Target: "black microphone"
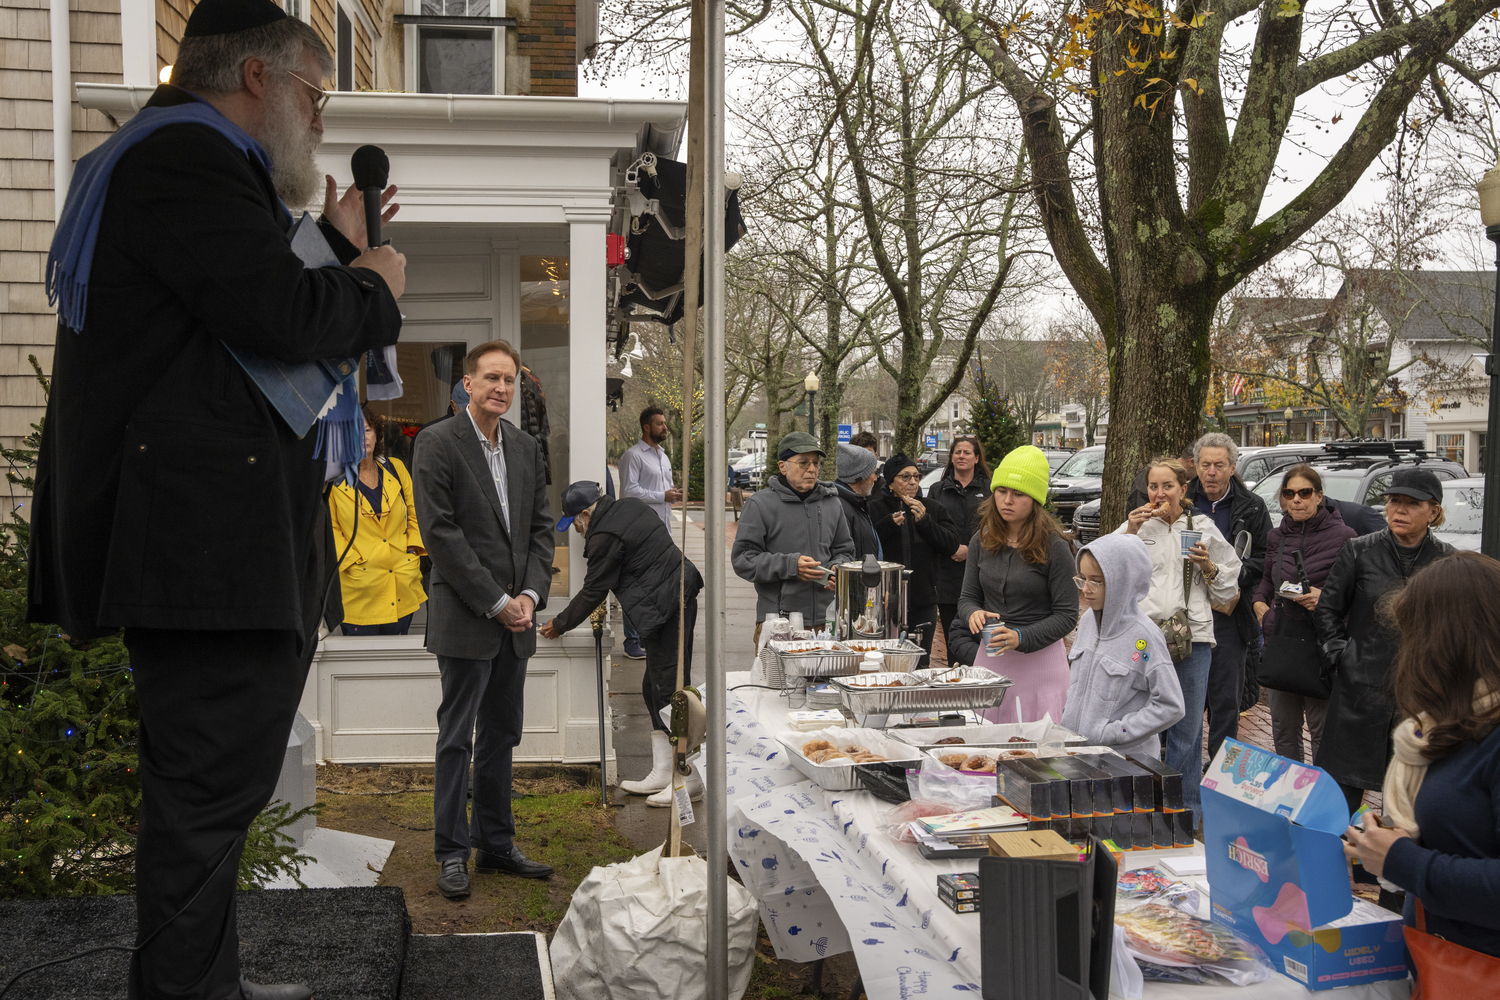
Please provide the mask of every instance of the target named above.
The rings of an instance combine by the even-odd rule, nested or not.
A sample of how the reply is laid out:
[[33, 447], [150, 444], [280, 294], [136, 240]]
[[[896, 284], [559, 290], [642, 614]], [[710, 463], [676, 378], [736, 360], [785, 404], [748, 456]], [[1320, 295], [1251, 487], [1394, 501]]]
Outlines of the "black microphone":
[[351, 158], [351, 167], [355, 186], [361, 190], [363, 196], [367, 231], [367, 248], [381, 246], [381, 194], [388, 183], [390, 165], [388, 157], [384, 150], [375, 145], [363, 145], [354, 151]]

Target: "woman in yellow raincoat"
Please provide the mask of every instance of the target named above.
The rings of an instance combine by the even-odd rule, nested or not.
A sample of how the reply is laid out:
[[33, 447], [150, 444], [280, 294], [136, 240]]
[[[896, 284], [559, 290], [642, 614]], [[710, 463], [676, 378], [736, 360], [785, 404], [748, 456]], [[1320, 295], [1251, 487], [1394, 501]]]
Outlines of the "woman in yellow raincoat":
[[341, 553], [340, 577], [345, 635], [405, 635], [408, 631], [414, 612], [427, 599], [421, 583], [420, 556], [425, 555], [413, 500], [414, 495], [408, 471], [400, 461], [384, 455], [383, 433], [385, 418], [365, 412], [365, 453], [354, 486], [341, 482], [330, 491], [329, 501], [337, 553]]

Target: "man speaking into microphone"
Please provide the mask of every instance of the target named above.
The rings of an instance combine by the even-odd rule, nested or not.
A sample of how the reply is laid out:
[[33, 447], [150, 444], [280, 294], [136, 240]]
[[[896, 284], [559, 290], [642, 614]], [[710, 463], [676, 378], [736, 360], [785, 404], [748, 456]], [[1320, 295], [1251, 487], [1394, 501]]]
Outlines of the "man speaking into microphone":
[[[130, 975], [131, 997], [290, 1000], [312, 996], [302, 984], [256, 985], [241, 979], [233, 895], [245, 832], [274, 789], [314, 645], [329, 574], [327, 509], [320, 496], [327, 463], [315, 454], [317, 430], [298, 437], [229, 350], [287, 364], [351, 358], [398, 341], [405, 260], [390, 246], [368, 250], [359, 192], [340, 197], [315, 164], [330, 56], [313, 30], [268, 0], [201, 0], [188, 20], [170, 84], [159, 87], [142, 111], [78, 164], [48, 260], [48, 288], [60, 305], [52, 385], [40, 452], [30, 551], [29, 620], [57, 623], [76, 640], [124, 629], [140, 710], [139, 755], [143, 796], [136, 857], [138, 931]], [[307, 268], [290, 245], [291, 215], [327, 185], [322, 232], [340, 264]]]

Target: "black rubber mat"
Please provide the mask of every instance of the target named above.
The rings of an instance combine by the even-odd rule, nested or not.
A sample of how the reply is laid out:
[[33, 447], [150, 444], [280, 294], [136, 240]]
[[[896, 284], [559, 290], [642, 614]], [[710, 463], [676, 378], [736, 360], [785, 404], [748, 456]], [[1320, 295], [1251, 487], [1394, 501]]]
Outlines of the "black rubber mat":
[[[246, 978], [263, 983], [297, 981], [313, 985], [318, 1000], [398, 1000], [410, 925], [401, 891], [393, 887], [242, 892], [237, 902], [242, 970]], [[98, 945], [134, 943], [135, 903], [133, 895], [95, 898], [0, 902], [0, 987], [23, 968]], [[125, 1000], [128, 954], [110, 951], [26, 974], [4, 998], [11, 1000]]]
[[409, 941], [401, 1000], [544, 1000], [550, 995], [550, 980], [544, 988], [537, 935], [526, 933], [461, 935], [415, 935]]

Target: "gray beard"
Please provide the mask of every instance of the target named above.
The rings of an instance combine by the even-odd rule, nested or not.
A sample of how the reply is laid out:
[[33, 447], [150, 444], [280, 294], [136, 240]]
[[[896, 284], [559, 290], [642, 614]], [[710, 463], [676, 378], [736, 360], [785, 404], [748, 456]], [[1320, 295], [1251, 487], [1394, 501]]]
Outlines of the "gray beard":
[[257, 137], [272, 159], [272, 179], [276, 192], [289, 208], [300, 209], [312, 202], [324, 179], [315, 159], [315, 153], [321, 141], [321, 135], [301, 122], [305, 113], [294, 89], [300, 85], [289, 79], [287, 83], [278, 85], [272, 90], [262, 135]]

